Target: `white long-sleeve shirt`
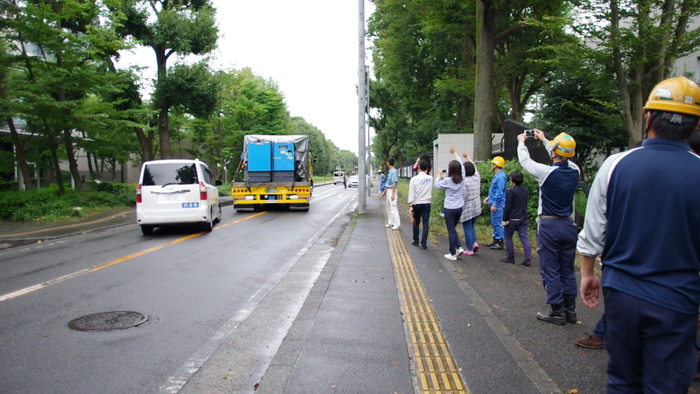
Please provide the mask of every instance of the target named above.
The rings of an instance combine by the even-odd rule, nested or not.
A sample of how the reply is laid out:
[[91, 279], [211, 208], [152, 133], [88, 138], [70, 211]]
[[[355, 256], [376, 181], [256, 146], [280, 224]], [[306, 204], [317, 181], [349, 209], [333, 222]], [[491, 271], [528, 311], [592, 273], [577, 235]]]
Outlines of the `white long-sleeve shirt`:
[[423, 172], [419, 172], [417, 175], [411, 178], [409, 187], [408, 204], [427, 204], [431, 203], [432, 195], [432, 177]]

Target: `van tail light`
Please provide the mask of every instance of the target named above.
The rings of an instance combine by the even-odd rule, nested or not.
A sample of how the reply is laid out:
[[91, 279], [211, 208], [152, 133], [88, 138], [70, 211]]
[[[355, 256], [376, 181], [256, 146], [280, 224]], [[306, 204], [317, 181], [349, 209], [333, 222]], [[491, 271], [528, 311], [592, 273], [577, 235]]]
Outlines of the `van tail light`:
[[208, 199], [207, 190], [203, 182], [201, 182], [199, 183], [200, 191], [200, 200], [203, 201], [207, 200]]
[[136, 190], [136, 203], [142, 203], [142, 186], [143, 185], [139, 184]]

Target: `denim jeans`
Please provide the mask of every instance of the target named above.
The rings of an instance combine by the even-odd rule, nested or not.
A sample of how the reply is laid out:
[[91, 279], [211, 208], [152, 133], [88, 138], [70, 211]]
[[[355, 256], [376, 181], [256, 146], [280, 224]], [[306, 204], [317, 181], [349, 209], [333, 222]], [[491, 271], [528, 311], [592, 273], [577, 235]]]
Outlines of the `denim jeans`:
[[457, 209], [445, 209], [444, 211], [445, 217], [444, 217], [448, 233], [449, 243], [449, 250], [450, 254], [455, 255], [456, 253], [456, 249], [460, 247], [460, 242], [458, 234], [456, 230], [456, 226], [459, 221], [462, 211], [462, 207]]
[[473, 246], [477, 241], [475, 226], [476, 217], [463, 222], [462, 221], [463, 230], [465, 237], [465, 248], [470, 251], [473, 251]]
[[429, 230], [429, 217], [431, 208], [431, 204], [414, 204], [413, 207], [413, 215], [414, 219], [413, 224], [413, 242], [418, 244], [419, 240], [419, 227], [422, 220], [423, 226], [422, 236], [419, 243], [423, 246], [426, 246], [427, 242], [427, 238]]

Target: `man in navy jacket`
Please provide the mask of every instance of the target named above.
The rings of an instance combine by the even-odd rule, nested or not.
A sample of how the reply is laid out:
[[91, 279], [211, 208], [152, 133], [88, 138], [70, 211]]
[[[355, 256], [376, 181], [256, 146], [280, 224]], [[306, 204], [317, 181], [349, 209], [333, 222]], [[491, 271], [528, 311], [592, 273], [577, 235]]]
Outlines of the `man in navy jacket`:
[[[645, 106], [644, 123], [647, 138], [640, 147], [610, 156], [602, 165], [592, 185], [587, 205], [584, 227], [579, 236], [577, 248], [582, 256], [580, 293], [583, 301], [588, 307], [596, 307], [601, 285], [605, 302], [605, 346], [609, 355], [607, 393], [686, 393], [692, 381], [696, 365], [695, 338], [700, 292], [700, 157], [690, 152], [687, 140], [697, 127], [700, 116], [700, 87], [685, 77], [664, 80], [654, 88]], [[602, 254], [602, 281], [598, 280], [593, 270], [595, 258]]]

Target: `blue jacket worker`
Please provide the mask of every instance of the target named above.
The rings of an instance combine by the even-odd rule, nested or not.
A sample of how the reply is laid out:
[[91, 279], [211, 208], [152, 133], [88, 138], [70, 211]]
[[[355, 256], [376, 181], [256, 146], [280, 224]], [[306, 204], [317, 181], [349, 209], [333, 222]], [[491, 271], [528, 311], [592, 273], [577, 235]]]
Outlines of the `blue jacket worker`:
[[552, 157], [553, 163], [549, 165], [538, 163], [531, 159], [525, 143], [526, 133], [518, 135], [518, 158], [523, 169], [533, 175], [539, 186], [537, 245], [541, 274], [546, 294], [546, 303], [551, 306], [551, 313], [537, 313], [538, 320], [561, 325], [577, 322], [575, 298], [577, 294], [577, 285], [574, 266], [577, 237], [577, 228], [572, 218], [574, 208], [573, 203], [580, 175], [579, 167], [569, 159], [574, 156], [576, 144], [574, 139], [566, 133], [560, 133], [553, 141], [548, 141], [542, 131], [535, 129], [535, 138], [542, 140], [545, 147]]
[[502, 224], [503, 218], [503, 212], [505, 205], [505, 198], [507, 178], [503, 170], [506, 161], [500, 156], [496, 156], [491, 161], [494, 174], [488, 195], [483, 204], [489, 205], [491, 213], [491, 222], [493, 229], [493, 241], [484, 244], [494, 250], [503, 250], [504, 229]]
[[[696, 335], [700, 297], [700, 157], [692, 153], [687, 141], [698, 126], [700, 118], [700, 87], [685, 76], [662, 81], [654, 87], [644, 107], [644, 125], [646, 137], [641, 146], [608, 157], [600, 168], [592, 184], [587, 204], [584, 227], [579, 235], [577, 248], [582, 257], [580, 293], [583, 301], [588, 307], [597, 307], [601, 286], [605, 304], [605, 347], [609, 355], [607, 388], [608, 394], [636, 392], [674, 394], [687, 393], [692, 382], [696, 366]], [[602, 255], [602, 281], [594, 273], [594, 262], [598, 255]]]
[[379, 173], [380, 183], [380, 193], [383, 193], [385, 188], [386, 182], [386, 176], [382, 171], [380, 168], [377, 172]]
[[527, 210], [528, 200], [528, 190], [522, 185], [524, 178], [521, 172], [515, 171], [510, 176], [511, 182], [514, 186], [506, 191], [506, 202], [503, 219], [504, 233], [507, 256], [499, 261], [514, 264], [515, 262], [514, 255], [513, 236], [516, 231], [518, 233], [524, 252], [524, 261], [520, 264], [527, 266], [531, 266], [531, 247], [528, 232], [529, 219]]

